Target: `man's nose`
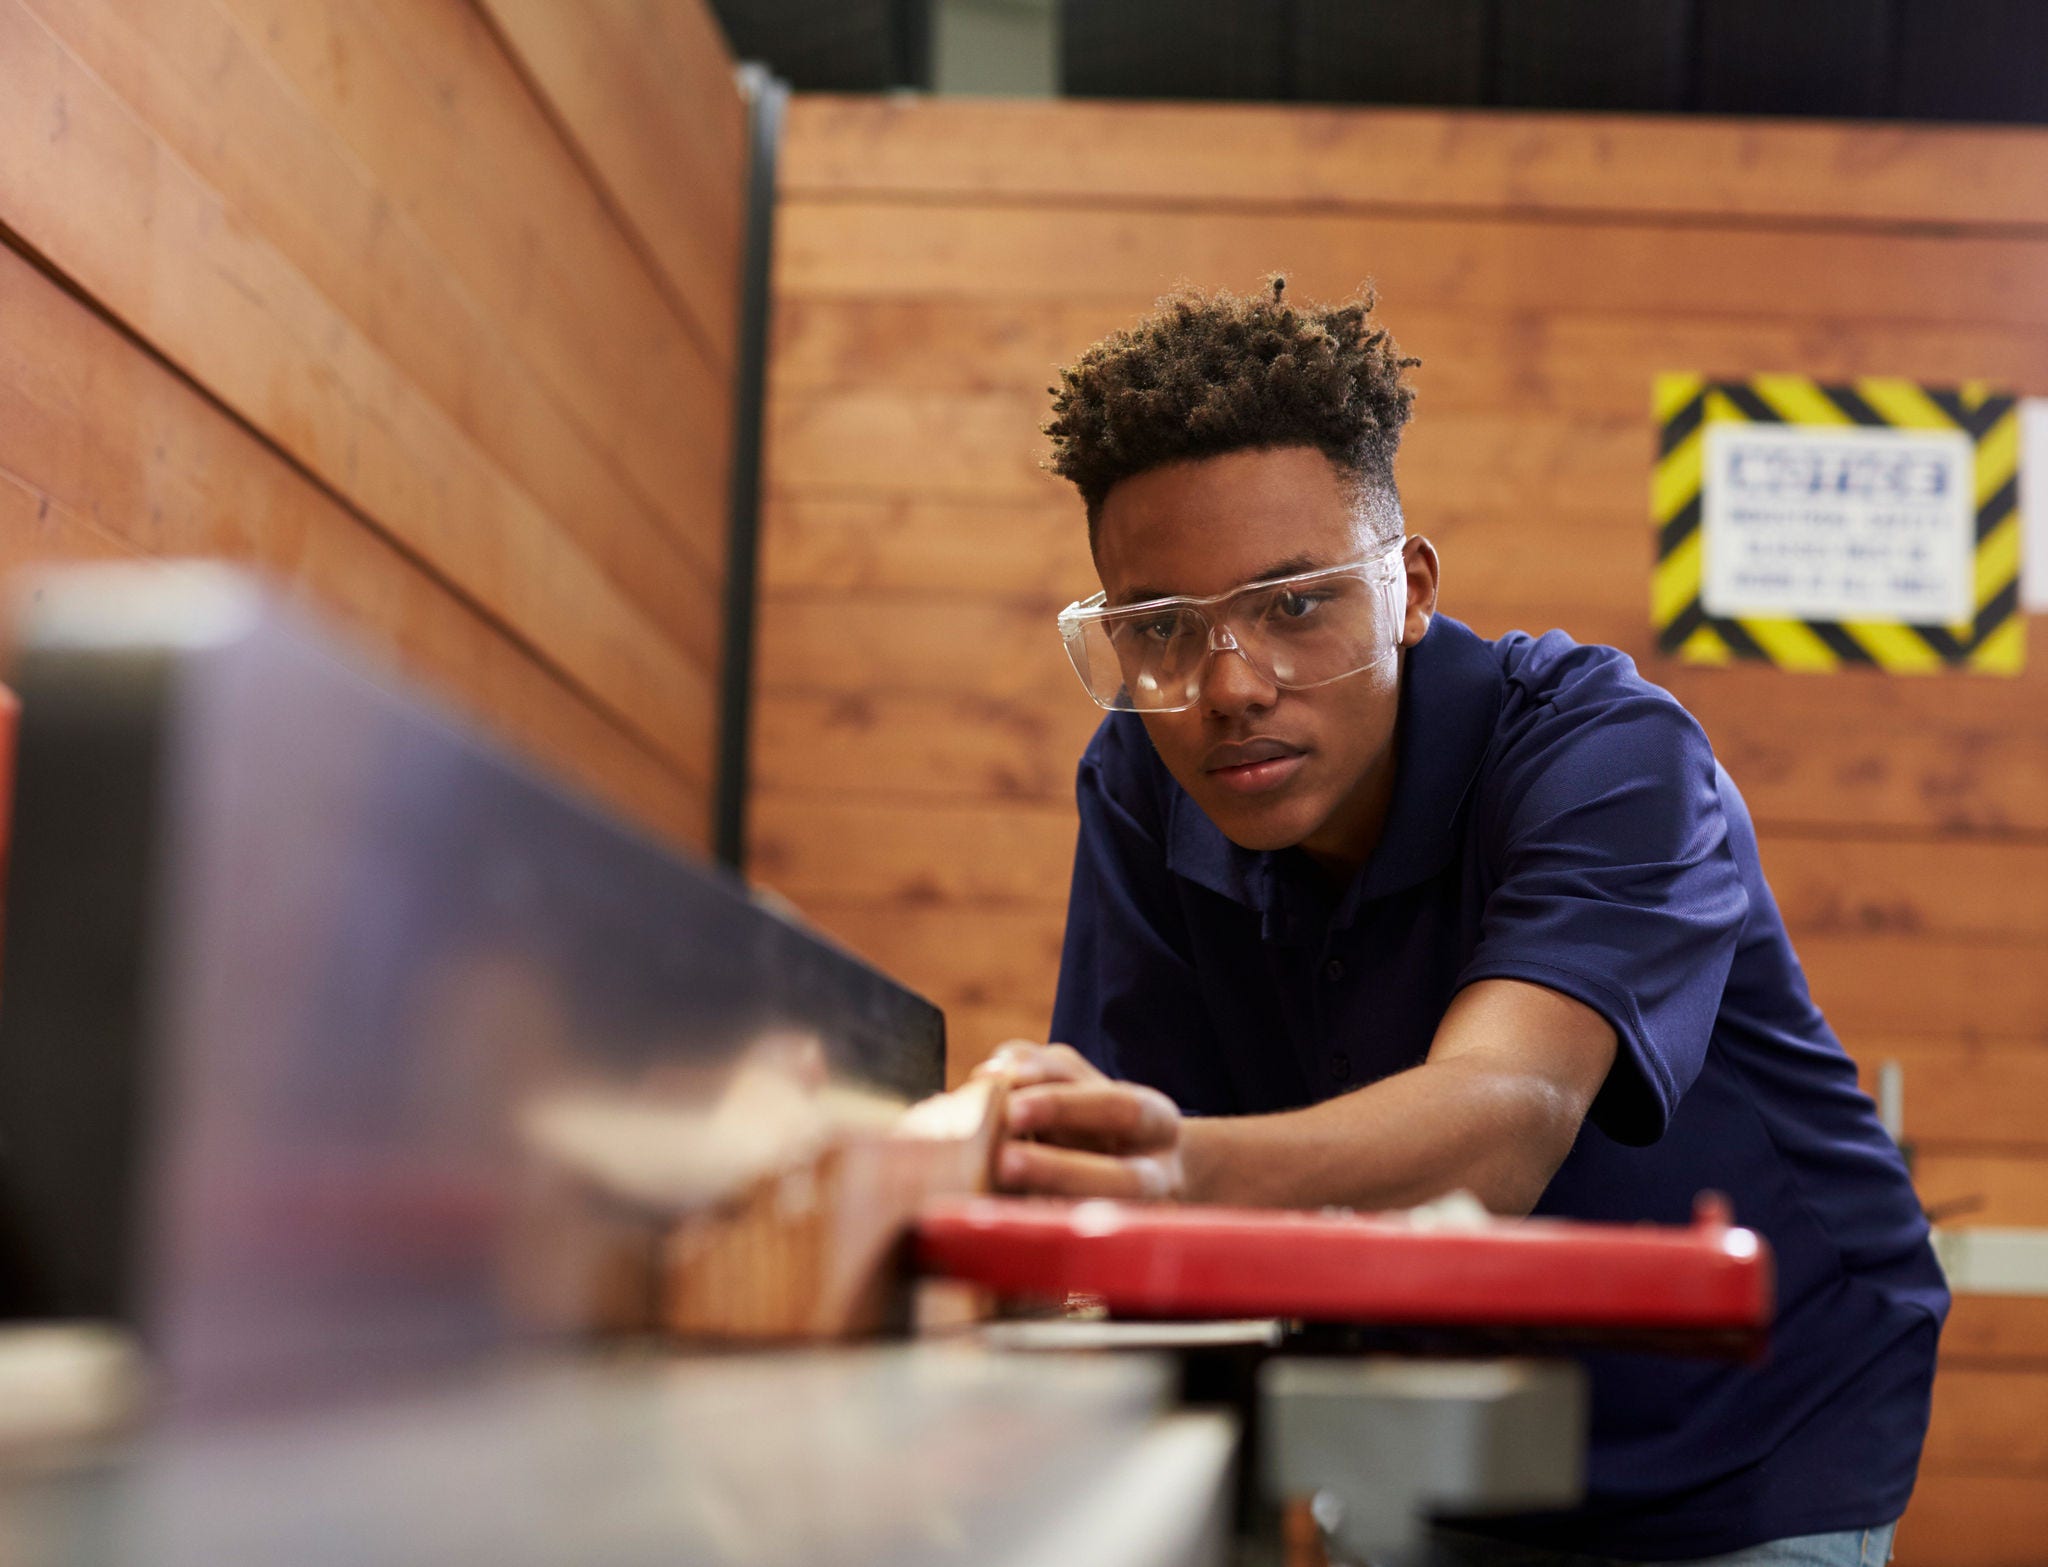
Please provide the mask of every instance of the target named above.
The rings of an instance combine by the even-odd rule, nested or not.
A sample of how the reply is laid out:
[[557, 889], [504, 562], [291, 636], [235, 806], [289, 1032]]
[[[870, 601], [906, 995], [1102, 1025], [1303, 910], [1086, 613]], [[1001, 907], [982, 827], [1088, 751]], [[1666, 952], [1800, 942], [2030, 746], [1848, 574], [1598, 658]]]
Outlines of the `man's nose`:
[[1277, 698], [1277, 687], [1252, 665], [1228, 627], [1219, 625], [1212, 630], [1202, 676], [1202, 704], [1210, 711], [1226, 716], [1249, 710], [1270, 707]]

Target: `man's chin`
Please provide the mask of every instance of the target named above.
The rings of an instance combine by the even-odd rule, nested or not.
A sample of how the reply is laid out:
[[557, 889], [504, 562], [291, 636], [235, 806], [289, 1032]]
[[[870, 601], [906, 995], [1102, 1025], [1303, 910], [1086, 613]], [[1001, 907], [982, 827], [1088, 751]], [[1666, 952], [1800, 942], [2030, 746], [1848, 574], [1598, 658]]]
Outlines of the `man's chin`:
[[1226, 838], [1239, 847], [1253, 852], [1273, 852], [1298, 845], [1312, 832], [1315, 824], [1310, 813], [1296, 808], [1246, 809], [1241, 802], [1232, 802], [1233, 809], [1205, 808], [1205, 812]]

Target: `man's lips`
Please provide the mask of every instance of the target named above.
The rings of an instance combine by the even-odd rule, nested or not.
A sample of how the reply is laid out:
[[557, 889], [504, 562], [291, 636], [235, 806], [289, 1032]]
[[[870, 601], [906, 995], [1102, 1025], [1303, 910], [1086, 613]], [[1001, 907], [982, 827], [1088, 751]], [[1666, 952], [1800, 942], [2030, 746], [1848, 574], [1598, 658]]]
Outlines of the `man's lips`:
[[1213, 747], [1204, 759], [1203, 770], [1212, 782], [1232, 792], [1248, 794], [1262, 793], [1286, 783], [1305, 759], [1305, 753], [1297, 748], [1274, 739], [1256, 739], [1244, 742], [1226, 743]]
[[1301, 755], [1301, 748], [1271, 737], [1257, 737], [1241, 742], [1225, 742], [1215, 745], [1205, 754], [1202, 765], [1205, 772], [1259, 763], [1283, 757]]

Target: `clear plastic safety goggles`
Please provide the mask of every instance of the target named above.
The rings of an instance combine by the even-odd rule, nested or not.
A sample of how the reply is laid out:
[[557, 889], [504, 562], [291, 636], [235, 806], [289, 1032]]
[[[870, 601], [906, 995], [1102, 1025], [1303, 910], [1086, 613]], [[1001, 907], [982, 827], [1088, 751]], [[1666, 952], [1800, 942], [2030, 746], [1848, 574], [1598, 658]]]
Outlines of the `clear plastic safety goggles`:
[[1058, 623], [1070, 659], [1094, 702], [1108, 710], [1179, 712], [1196, 705], [1210, 654], [1235, 651], [1262, 677], [1282, 689], [1310, 689], [1390, 662], [1400, 642], [1406, 599], [1401, 543], [1375, 556], [1359, 562], [1254, 583], [1212, 597], [1172, 597], [1109, 609], [1101, 592], [1063, 609]]

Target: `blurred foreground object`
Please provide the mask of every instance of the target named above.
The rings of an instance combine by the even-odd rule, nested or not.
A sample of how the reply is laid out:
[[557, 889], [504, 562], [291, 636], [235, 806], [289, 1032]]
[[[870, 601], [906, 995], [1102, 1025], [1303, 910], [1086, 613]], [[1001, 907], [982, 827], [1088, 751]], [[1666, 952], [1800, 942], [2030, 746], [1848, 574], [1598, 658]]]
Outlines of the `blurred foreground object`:
[[137, 1346], [128, 1333], [101, 1325], [41, 1324], [0, 1328], [0, 1461], [29, 1462], [122, 1432], [141, 1411], [146, 1391], [146, 1371]]
[[[755, 901], [732, 878], [674, 857], [350, 659], [244, 577], [210, 567], [89, 568], [44, 579], [17, 624], [16, 681], [24, 704], [0, 1049], [0, 1291], [9, 1317], [113, 1319], [138, 1330], [176, 1407], [257, 1406], [471, 1361], [500, 1346], [644, 1317], [659, 1230], [642, 1205], [534, 1146], [549, 1107], [602, 1101], [700, 1119], [777, 1040], [806, 1040], [814, 1071], [853, 1091], [906, 1102], [942, 1086], [943, 1019], [921, 999]], [[717, 1185], [716, 1150], [698, 1149], [698, 1180]]]

